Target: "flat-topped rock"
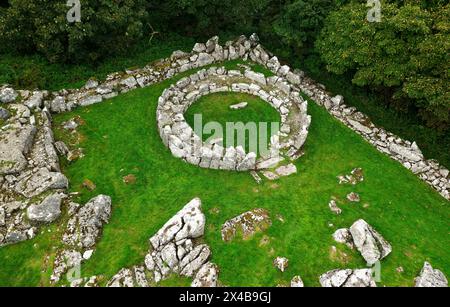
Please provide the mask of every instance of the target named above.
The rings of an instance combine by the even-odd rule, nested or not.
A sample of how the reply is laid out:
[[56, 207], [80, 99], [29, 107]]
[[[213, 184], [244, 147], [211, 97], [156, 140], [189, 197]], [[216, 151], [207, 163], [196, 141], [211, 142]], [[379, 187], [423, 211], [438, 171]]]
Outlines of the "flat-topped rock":
[[248, 239], [254, 235], [255, 233], [264, 231], [272, 225], [271, 219], [267, 210], [259, 208], [249, 211], [244, 213], [227, 221], [223, 224], [221, 232], [222, 238], [225, 242], [229, 242], [235, 238], [237, 234], [241, 234], [243, 239]]
[[61, 205], [63, 197], [61, 194], [56, 193], [48, 196], [38, 205], [34, 204], [27, 208], [27, 218], [34, 222], [45, 223], [50, 223], [58, 219], [61, 214]]
[[36, 131], [36, 126], [28, 125], [23, 126], [19, 124], [14, 124], [9, 126], [6, 130], [0, 130], [0, 175], [14, 174], [24, 170], [28, 163], [25, 155], [30, 151]]
[[233, 110], [238, 110], [246, 108], [248, 105], [248, 103], [246, 102], [240, 102], [242, 103], [235, 104], [230, 106], [230, 109]]

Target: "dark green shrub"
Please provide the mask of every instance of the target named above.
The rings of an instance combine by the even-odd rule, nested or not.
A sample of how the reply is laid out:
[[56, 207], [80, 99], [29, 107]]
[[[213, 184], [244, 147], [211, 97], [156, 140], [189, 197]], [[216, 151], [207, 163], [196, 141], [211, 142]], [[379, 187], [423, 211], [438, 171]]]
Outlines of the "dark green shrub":
[[0, 39], [5, 46], [6, 52], [32, 53], [36, 51], [44, 55], [50, 62], [92, 62], [109, 55], [124, 52], [134, 43], [145, 35], [147, 15], [145, 8], [146, 0], [81, 0], [81, 23], [69, 23], [66, 18], [69, 8], [66, 4], [66, 0], [10, 0], [10, 6], [0, 18]]

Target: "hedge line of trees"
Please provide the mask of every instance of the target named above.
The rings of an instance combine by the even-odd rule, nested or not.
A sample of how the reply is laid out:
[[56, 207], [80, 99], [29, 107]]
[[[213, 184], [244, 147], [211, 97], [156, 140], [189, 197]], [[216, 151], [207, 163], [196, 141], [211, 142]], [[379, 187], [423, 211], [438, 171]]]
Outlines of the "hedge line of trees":
[[353, 83], [384, 95], [388, 104], [400, 110], [416, 110], [428, 124], [437, 128], [447, 130], [450, 122], [450, 6], [448, 0], [382, 0], [382, 21], [378, 23], [369, 23], [366, 18], [368, 9], [365, 0], [153, 0], [81, 0], [81, 10], [82, 22], [69, 24], [66, 20], [67, 7], [66, 0], [9, 0], [9, 6], [0, 7], [0, 52], [28, 54], [38, 52], [52, 62], [84, 63], [98, 61], [113, 54], [124, 53], [135, 43], [150, 39], [152, 34], [158, 33], [176, 32], [202, 39], [218, 33], [227, 33], [231, 36], [245, 33], [258, 32], [265, 44], [286, 59], [301, 59], [314, 54], [319, 56], [323, 64], [330, 72], [352, 78]]

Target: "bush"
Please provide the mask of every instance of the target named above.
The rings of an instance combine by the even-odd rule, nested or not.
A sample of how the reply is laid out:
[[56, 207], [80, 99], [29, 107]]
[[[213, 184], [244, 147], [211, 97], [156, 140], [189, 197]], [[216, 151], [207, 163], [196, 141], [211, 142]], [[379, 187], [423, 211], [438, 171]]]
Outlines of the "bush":
[[146, 0], [120, 0], [116, 1], [104, 0], [81, 0], [81, 23], [68, 23], [66, 16], [69, 9], [65, 0], [10, 0], [10, 7], [5, 9], [4, 14], [0, 14], [0, 39], [7, 50], [2, 50], [7, 52], [32, 53], [36, 51], [42, 54], [51, 62], [93, 62], [109, 55], [124, 52], [134, 43], [145, 35], [147, 15], [145, 8]]

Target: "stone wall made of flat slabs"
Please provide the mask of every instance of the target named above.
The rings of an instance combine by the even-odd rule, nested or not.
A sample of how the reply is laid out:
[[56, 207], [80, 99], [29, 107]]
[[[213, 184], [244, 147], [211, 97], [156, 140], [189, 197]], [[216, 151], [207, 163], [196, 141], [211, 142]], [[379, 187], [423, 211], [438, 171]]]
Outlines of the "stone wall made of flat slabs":
[[[303, 100], [299, 92], [292, 90], [290, 85], [282, 78], [276, 77], [265, 77], [264, 74], [254, 72], [248, 68], [244, 73], [237, 70], [227, 70], [222, 67], [212, 67], [200, 71], [188, 77], [182, 79], [163, 92], [158, 101], [157, 116], [158, 127], [162, 140], [175, 157], [183, 159], [189, 163], [200, 167], [236, 171], [244, 171], [265, 169], [269, 164], [265, 161], [276, 160], [288, 160], [292, 161], [299, 157], [299, 152], [306, 140], [311, 119], [307, 114], [307, 102]], [[258, 159], [255, 152], [246, 153], [242, 147], [230, 147], [226, 148], [218, 144], [205, 144], [201, 139], [186, 122], [183, 114], [195, 101], [204, 96], [219, 92], [232, 92], [245, 93], [257, 96], [268, 103], [280, 113], [282, 130], [272, 137], [268, 155]]]

